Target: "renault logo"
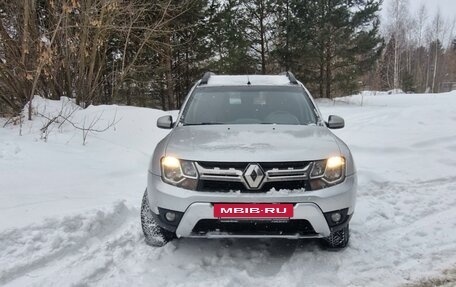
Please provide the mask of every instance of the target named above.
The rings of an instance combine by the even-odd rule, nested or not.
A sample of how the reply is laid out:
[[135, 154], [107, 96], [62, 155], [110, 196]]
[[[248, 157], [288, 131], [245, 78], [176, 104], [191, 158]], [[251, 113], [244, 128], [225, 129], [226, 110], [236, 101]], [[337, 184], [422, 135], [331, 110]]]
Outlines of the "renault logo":
[[264, 173], [260, 166], [257, 164], [249, 164], [247, 168], [245, 170], [243, 176], [245, 180], [246, 184], [249, 189], [257, 189], [261, 186], [262, 182], [265, 177]]

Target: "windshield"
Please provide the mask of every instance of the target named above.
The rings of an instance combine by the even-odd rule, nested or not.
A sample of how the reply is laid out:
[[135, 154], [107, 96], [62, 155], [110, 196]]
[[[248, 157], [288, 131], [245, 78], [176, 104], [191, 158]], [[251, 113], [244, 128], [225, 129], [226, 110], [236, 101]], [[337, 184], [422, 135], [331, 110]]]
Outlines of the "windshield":
[[184, 125], [235, 124], [270, 124], [301, 125], [316, 124], [317, 120], [312, 104], [305, 92], [301, 87], [290, 87], [286, 86], [280, 87], [262, 86], [228, 87], [199, 87], [195, 89], [184, 110], [182, 121]]

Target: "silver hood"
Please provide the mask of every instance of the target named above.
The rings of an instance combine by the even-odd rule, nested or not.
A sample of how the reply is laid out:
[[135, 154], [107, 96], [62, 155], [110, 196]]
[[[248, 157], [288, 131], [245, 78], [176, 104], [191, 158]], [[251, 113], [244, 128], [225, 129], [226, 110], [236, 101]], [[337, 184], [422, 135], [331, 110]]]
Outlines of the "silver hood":
[[319, 126], [285, 125], [210, 125], [200, 126], [180, 126], [175, 128], [168, 137], [166, 149], [166, 155], [188, 160], [230, 162], [301, 161], [323, 159], [333, 155], [339, 155], [340, 151], [334, 136], [327, 128]]

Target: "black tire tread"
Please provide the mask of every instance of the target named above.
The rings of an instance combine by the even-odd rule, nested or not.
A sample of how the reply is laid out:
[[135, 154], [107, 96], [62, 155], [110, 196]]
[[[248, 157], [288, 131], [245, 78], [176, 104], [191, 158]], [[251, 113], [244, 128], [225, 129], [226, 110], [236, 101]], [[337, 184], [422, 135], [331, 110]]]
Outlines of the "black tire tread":
[[141, 222], [142, 228], [145, 238], [146, 244], [156, 247], [161, 247], [176, 237], [175, 233], [169, 231], [162, 228], [158, 225], [153, 217], [148, 203], [147, 194], [147, 190], [146, 190], [143, 197], [141, 207]]
[[349, 225], [345, 226], [345, 227], [339, 230], [332, 232], [331, 232], [330, 236], [324, 238], [325, 245], [330, 248], [333, 249], [342, 249], [346, 247], [347, 247], [349, 241], [350, 235]]

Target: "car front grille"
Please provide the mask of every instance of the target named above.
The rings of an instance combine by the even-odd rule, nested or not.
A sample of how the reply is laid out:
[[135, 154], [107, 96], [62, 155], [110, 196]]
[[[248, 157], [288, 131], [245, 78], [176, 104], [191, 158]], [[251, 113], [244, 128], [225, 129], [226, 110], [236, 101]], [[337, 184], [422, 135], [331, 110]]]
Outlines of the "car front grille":
[[212, 232], [217, 232], [238, 235], [293, 235], [297, 234], [302, 235], [315, 235], [316, 233], [311, 224], [307, 220], [295, 219], [297, 220], [279, 221], [249, 220], [241, 220], [233, 222], [231, 221], [222, 221], [218, 219], [203, 219], [198, 221], [198, 222], [193, 229], [193, 233], [200, 235]]
[[[250, 192], [266, 192], [272, 190], [295, 190], [297, 189], [310, 190], [309, 178], [309, 174], [312, 167], [312, 162], [300, 162], [263, 162], [259, 163], [237, 162], [197, 162], [196, 165], [199, 175], [198, 191], [227, 192], [231, 191]], [[245, 174], [248, 167], [252, 164], [259, 167], [259, 174], [254, 174], [254, 179], [260, 176], [263, 178], [260, 184], [254, 187], [250, 186]]]
[[[208, 169], [212, 169], [216, 168], [225, 169], [233, 168], [243, 170], [251, 163], [247, 162], [206, 162], [208, 161], [202, 162], [201, 161], [197, 163], [203, 167]], [[285, 169], [292, 168], [297, 169], [306, 167], [310, 162], [302, 161], [298, 161], [294, 162], [263, 162], [259, 163], [263, 169], [268, 170], [266, 169], [271, 169], [276, 168]]]

